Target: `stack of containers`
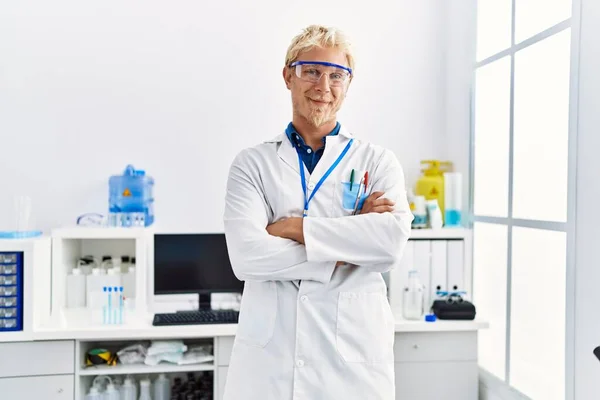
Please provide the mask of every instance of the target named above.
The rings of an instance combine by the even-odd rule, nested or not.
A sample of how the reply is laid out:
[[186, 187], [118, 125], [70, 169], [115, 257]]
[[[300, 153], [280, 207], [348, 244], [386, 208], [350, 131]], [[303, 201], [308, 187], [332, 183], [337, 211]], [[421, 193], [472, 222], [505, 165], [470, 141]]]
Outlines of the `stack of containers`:
[[0, 252], [0, 331], [23, 331], [23, 254], [20, 252]]

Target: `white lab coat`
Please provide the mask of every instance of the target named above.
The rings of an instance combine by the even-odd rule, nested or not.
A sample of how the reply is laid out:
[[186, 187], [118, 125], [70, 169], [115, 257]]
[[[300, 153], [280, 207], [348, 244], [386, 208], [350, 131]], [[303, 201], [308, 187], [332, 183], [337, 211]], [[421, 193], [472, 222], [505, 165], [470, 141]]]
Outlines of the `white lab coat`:
[[[297, 152], [283, 132], [272, 140], [240, 152], [231, 166], [227, 186], [224, 226], [233, 270], [238, 278], [245, 281], [238, 326], [227, 376], [224, 400], [392, 400], [395, 396], [393, 348], [394, 336], [394, 319], [386, 297], [386, 286], [381, 274], [397, 266], [410, 233], [412, 217], [406, 197], [404, 174], [394, 154], [389, 150], [355, 139], [349, 151], [312, 199], [304, 225], [305, 245], [286, 239], [270, 236], [265, 229], [267, 225], [285, 217], [302, 216], [304, 203]], [[394, 213], [374, 213], [352, 216], [352, 210], [342, 207], [343, 182], [348, 182], [354, 168], [356, 185], [366, 170], [370, 179], [368, 192], [381, 191], [396, 203]], [[327, 136], [324, 154], [311, 175], [304, 169], [309, 192], [336, 159], [352, 136], [342, 125], [338, 136]], [[347, 265], [335, 267], [336, 261], [346, 261]]]

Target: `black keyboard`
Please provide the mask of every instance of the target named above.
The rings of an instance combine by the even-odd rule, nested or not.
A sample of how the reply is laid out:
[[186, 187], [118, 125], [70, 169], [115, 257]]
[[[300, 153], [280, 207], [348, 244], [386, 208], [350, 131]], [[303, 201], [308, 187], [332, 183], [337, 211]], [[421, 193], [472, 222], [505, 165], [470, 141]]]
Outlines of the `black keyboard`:
[[212, 324], [234, 324], [238, 322], [239, 311], [231, 310], [198, 310], [194, 311], [187, 311], [172, 313], [160, 313], [154, 315], [153, 326], [191, 325]]

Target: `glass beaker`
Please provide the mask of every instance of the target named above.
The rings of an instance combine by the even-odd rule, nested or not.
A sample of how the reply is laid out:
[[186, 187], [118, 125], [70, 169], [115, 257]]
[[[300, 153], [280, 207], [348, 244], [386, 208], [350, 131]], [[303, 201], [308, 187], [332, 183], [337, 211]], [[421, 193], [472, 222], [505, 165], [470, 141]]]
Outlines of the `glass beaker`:
[[24, 195], [16, 195], [13, 200], [14, 206], [14, 231], [18, 233], [26, 232], [31, 230], [31, 225], [32, 203], [31, 197]]

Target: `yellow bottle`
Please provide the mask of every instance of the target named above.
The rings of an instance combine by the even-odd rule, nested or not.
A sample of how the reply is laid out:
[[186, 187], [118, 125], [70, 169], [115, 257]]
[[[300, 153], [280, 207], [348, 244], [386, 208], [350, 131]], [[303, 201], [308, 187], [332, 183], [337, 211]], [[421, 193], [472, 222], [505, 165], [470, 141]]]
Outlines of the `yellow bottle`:
[[437, 199], [442, 216], [445, 216], [444, 203], [444, 172], [449, 172], [452, 168], [452, 162], [433, 160], [423, 160], [420, 164], [426, 168], [422, 169], [423, 175], [418, 180], [416, 184], [415, 193], [417, 195], [424, 196], [426, 200]]

